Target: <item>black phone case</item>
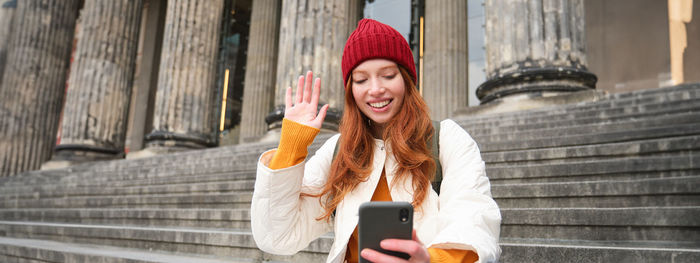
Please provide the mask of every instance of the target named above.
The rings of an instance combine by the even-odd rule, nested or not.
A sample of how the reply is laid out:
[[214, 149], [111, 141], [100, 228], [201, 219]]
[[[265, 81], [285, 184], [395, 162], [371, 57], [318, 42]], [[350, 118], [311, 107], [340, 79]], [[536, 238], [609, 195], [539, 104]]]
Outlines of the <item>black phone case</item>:
[[[366, 202], [361, 205], [359, 209], [359, 227], [358, 225], [359, 239], [358, 254], [365, 248], [370, 248], [383, 253], [406, 259], [410, 258], [408, 254], [381, 249], [379, 244], [382, 240], [390, 238], [412, 240], [413, 212], [413, 208], [411, 204], [407, 202]], [[402, 223], [400, 212], [403, 208], [408, 210], [408, 217], [406, 221]], [[358, 262], [370, 262], [360, 256]]]

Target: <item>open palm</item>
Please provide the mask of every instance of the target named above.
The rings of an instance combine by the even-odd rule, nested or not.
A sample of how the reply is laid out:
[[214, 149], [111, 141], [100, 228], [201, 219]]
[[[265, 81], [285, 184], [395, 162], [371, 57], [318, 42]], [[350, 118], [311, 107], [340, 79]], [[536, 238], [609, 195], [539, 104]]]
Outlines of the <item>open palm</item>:
[[284, 117], [289, 120], [319, 129], [320, 129], [325, 118], [329, 104], [324, 105], [317, 113], [321, 82], [319, 78], [315, 79], [313, 82], [313, 90], [312, 87], [313, 72], [308, 71], [306, 77], [300, 76], [298, 80], [296, 95], [293, 102], [292, 95], [292, 88], [288, 87], [286, 91], [285, 100], [285, 112]]

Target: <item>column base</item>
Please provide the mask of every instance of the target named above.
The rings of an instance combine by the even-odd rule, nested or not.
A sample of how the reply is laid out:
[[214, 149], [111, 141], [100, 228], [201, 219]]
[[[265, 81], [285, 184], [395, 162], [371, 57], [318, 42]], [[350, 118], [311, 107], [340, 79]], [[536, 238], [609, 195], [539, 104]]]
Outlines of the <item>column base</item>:
[[55, 169], [62, 168], [78, 164], [87, 162], [111, 160], [124, 158], [124, 152], [113, 149], [96, 146], [76, 144], [62, 144], [55, 147], [51, 160], [41, 165], [41, 170]]
[[607, 96], [606, 92], [598, 90], [586, 90], [577, 92], [570, 92], [562, 94], [550, 93], [541, 94], [533, 93], [526, 93], [518, 94], [477, 106], [461, 108], [454, 112], [454, 117], [463, 116], [467, 116], [491, 114], [510, 112], [521, 111], [576, 103], [596, 101]]
[[520, 69], [514, 72], [494, 77], [481, 84], [476, 90], [476, 94], [482, 105], [498, 101], [503, 101], [505, 97], [510, 97], [517, 94], [523, 94], [532, 93], [533, 95], [542, 94], [550, 95], [594, 89], [598, 78], [593, 74], [583, 69], [568, 67], [543, 67], [541, 68], [526, 68]]
[[166, 131], [154, 131], [145, 136], [146, 144], [146, 148], [171, 148], [177, 150], [201, 149], [216, 146], [216, 142], [205, 135], [189, 134], [183, 134]]

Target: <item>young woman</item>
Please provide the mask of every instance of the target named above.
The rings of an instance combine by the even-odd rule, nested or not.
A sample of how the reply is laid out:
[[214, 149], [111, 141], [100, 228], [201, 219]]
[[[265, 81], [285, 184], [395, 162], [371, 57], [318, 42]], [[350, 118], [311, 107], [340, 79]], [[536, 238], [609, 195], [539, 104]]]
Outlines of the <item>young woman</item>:
[[[327, 262], [357, 262], [359, 255], [373, 262], [403, 262], [407, 261], [368, 249], [358, 251], [357, 237], [358, 207], [366, 201], [407, 201], [414, 206], [414, 240], [387, 239], [380, 244], [384, 249], [403, 252], [411, 256], [408, 262], [495, 262], [500, 254], [498, 243], [501, 216], [497, 205], [491, 197], [489, 181], [476, 142], [451, 119], [440, 122], [439, 156], [443, 177], [439, 196], [432, 188], [430, 183], [436, 168], [428, 142], [433, 136], [434, 130], [426, 105], [415, 87], [416, 77], [413, 57], [406, 41], [395, 29], [373, 20], [363, 18], [347, 41], [342, 59], [342, 70], [345, 82], [345, 106], [339, 135], [333, 136], [306, 162], [307, 149], [319, 131], [328, 107], [324, 106], [317, 112], [320, 89], [320, 78], [312, 82], [312, 72], [299, 77], [294, 99], [291, 88], [287, 89], [281, 139], [278, 148], [262, 154], [259, 161], [251, 211], [251, 220], [254, 239], [261, 249], [270, 253], [289, 255], [296, 253], [322, 234], [333, 231], [335, 237]], [[339, 147], [335, 158], [334, 153], [337, 142]]]

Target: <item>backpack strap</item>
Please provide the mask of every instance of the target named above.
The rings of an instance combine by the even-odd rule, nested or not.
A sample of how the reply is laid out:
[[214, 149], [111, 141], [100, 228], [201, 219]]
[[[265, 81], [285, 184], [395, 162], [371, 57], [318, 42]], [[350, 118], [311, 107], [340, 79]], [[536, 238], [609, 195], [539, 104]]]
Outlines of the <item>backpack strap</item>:
[[339, 150], [339, 146], [341, 141], [340, 135], [336, 143], [333, 154], [332, 163], [335, 160]]
[[439, 157], [439, 143], [440, 125], [440, 121], [433, 121], [434, 134], [431, 141], [431, 149], [433, 160], [435, 161], [436, 167], [435, 175], [431, 183], [434, 190], [439, 196], [440, 192], [440, 188], [442, 180], [442, 169]]

